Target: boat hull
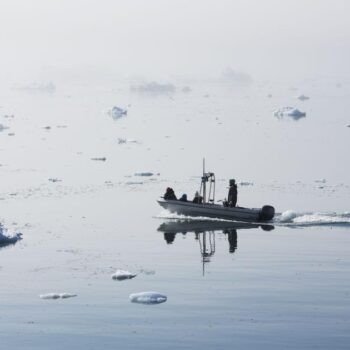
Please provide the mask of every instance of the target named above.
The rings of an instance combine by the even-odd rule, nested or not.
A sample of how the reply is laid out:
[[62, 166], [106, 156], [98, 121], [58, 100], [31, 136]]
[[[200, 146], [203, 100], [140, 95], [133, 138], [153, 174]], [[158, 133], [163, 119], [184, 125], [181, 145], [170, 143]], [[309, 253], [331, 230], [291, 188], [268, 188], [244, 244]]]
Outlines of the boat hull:
[[262, 208], [252, 208], [230, 207], [225, 207], [221, 205], [208, 203], [200, 204], [189, 202], [185, 202], [177, 200], [169, 200], [159, 199], [158, 202], [162, 207], [174, 213], [189, 216], [200, 216], [220, 219], [250, 222], [264, 222], [272, 220], [274, 216], [274, 208], [270, 206], [265, 206]]

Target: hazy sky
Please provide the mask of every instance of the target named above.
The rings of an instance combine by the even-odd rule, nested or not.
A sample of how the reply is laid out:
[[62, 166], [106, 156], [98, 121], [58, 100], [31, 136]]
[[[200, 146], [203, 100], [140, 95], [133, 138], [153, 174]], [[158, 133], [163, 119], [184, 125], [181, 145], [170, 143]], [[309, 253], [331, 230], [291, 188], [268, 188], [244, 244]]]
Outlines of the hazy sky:
[[169, 77], [175, 75], [203, 77], [218, 75], [227, 66], [246, 72], [259, 79], [283, 79], [325, 76], [349, 77], [348, 63], [350, 59], [350, 1], [344, 0], [242, 0], [238, 1], [232, 0], [124, 0], [0, 0], [0, 78], [32, 78], [49, 68], [97, 71], [106, 74], [112, 72], [126, 76], [139, 74], [150, 77]]

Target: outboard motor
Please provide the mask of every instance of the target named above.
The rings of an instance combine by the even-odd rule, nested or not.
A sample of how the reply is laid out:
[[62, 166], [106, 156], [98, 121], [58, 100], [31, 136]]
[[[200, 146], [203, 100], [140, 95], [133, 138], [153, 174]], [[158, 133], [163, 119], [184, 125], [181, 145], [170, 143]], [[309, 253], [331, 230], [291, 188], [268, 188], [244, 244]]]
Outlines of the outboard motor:
[[263, 206], [260, 212], [259, 219], [259, 221], [267, 221], [272, 220], [275, 214], [275, 210], [274, 207], [268, 205], [264, 205], [266, 206]]

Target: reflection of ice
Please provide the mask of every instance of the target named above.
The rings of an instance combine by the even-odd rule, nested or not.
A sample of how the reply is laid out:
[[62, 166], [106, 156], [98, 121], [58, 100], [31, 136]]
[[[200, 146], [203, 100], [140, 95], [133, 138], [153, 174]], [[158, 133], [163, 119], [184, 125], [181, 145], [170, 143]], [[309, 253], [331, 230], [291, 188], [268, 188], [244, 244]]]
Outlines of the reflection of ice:
[[158, 304], [163, 303], [167, 301], [167, 297], [157, 292], [141, 292], [139, 293], [134, 293], [129, 296], [131, 302], [135, 303], [148, 304]]

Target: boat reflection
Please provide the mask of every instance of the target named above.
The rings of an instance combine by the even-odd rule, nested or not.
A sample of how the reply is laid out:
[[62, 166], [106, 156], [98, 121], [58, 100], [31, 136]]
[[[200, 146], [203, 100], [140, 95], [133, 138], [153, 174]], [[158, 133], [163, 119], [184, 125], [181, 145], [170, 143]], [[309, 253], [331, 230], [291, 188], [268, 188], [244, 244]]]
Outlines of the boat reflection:
[[237, 230], [246, 229], [256, 229], [260, 228], [265, 231], [269, 231], [274, 229], [274, 225], [265, 225], [233, 222], [221, 221], [189, 221], [171, 221], [163, 223], [158, 227], [158, 231], [163, 232], [165, 240], [167, 244], [173, 244], [177, 234], [186, 234], [192, 231], [195, 235], [195, 238], [199, 243], [203, 267], [203, 276], [205, 272], [205, 264], [210, 262], [211, 257], [215, 254], [216, 245], [215, 244], [215, 233], [218, 231], [222, 231], [220, 233], [227, 235], [229, 246], [229, 253], [234, 253], [237, 249], [238, 241], [237, 234]]

